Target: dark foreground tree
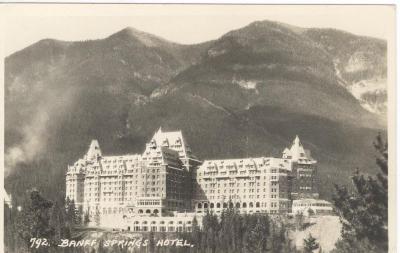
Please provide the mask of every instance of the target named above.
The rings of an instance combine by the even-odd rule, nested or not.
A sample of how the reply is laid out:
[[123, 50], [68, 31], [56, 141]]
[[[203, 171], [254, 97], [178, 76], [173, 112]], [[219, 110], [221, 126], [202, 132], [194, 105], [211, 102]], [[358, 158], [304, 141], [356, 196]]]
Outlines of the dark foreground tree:
[[334, 201], [336, 208], [340, 215], [342, 224], [342, 240], [336, 244], [336, 252], [387, 252], [388, 248], [388, 154], [387, 143], [383, 141], [381, 135], [378, 135], [374, 144], [377, 154], [376, 162], [380, 170], [376, 177], [364, 176], [357, 170], [352, 178], [354, 189], [349, 190], [345, 187], [340, 187], [336, 185], [336, 193], [334, 197]]
[[309, 235], [306, 239], [302, 240], [304, 241], [304, 253], [311, 253], [315, 250], [319, 248], [319, 244], [316, 239], [310, 233]]
[[[50, 211], [53, 205], [52, 202], [43, 198], [37, 190], [32, 190], [28, 195], [22, 208], [22, 210], [17, 219], [17, 232], [26, 244], [27, 248], [33, 252], [35, 248], [30, 248], [31, 238], [52, 238], [54, 234], [54, 229], [49, 225], [50, 217]], [[41, 248], [42, 252], [45, 252], [43, 248]]]
[[95, 221], [96, 226], [100, 226], [101, 222], [101, 217], [99, 209], [96, 209], [94, 219], [94, 223]]
[[90, 221], [90, 216], [88, 211], [87, 211], [85, 212], [84, 213], [83, 219], [83, 223], [86, 227], [89, 223]]

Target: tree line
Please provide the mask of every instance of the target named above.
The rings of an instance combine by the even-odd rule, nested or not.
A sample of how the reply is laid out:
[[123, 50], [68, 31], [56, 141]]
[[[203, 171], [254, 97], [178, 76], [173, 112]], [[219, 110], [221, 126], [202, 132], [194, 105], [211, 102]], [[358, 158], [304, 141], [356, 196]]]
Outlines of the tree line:
[[[60, 252], [57, 246], [61, 241], [61, 239], [72, 238], [74, 229], [82, 225], [82, 217], [75, 206], [74, 201], [69, 200], [53, 202], [44, 198], [39, 191], [34, 189], [26, 193], [22, 207], [12, 203], [12, 208], [5, 204], [4, 207], [4, 214], [5, 248], [6, 252], [36, 252], [44, 253], [51, 252]], [[46, 239], [43, 245], [37, 248], [31, 238]], [[66, 249], [62, 252], [80, 252], [74, 249]]]
[[336, 208], [340, 216], [342, 225], [342, 239], [335, 244], [336, 248], [332, 253], [345, 253], [349, 252], [360, 253], [373, 253], [388, 252], [388, 144], [379, 134], [373, 144], [376, 151], [376, 164], [379, 171], [374, 177], [361, 174], [358, 168], [352, 177], [353, 187], [351, 188], [335, 185], [336, 192], [333, 198]]

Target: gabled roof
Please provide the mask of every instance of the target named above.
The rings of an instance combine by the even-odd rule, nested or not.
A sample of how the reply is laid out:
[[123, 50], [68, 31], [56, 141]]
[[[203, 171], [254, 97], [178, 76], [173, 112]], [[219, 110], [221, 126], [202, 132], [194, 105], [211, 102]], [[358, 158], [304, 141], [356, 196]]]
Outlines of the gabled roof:
[[178, 143], [183, 144], [183, 136], [181, 131], [163, 132], [161, 126], [156, 133], [154, 135], [152, 139], [153, 142], [153, 139], [156, 143], [156, 145], [163, 146], [166, 142], [168, 145], [174, 145]]
[[86, 155], [86, 159], [89, 160], [93, 160], [97, 158], [102, 156], [102, 154], [98, 141], [94, 139], [95, 140], [92, 140], [87, 153]]
[[283, 152], [283, 158], [289, 158], [293, 161], [297, 162], [298, 161], [313, 161], [313, 160], [310, 154], [310, 151], [305, 149], [304, 148], [301, 142], [299, 137], [296, 135], [295, 139], [294, 139], [290, 148], [285, 148], [285, 150]]
[[181, 157], [192, 157], [190, 148], [187, 146], [184, 140], [182, 132], [180, 131], [163, 132], [161, 128], [161, 126], [156, 133], [155, 131], [155, 133], [150, 141], [146, 146], [146, 151], [148, 148], [163, 147], [167, 147], [171, 149], [179, 152]]

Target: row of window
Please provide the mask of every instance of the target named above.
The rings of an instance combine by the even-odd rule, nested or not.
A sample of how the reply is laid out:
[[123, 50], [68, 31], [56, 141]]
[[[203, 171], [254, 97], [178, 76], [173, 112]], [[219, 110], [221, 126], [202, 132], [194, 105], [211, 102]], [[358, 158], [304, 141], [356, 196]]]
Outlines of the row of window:
[[[223, 193], [222, 190], [204, 190], [204, 194], [209, 195], [207, 194], [213, 195], [211, 194], [230, 193], [239, 193], [243, 194], [246, 193], [246, 189], [236, 189], [236, 192], [235, 189], [227, 189], [223, 190]], [[248, 193], [259, 193], [260, 191], [260, 189], [248, 189]], [[203, 190], [200, 186], [197, 191], [202, 194]], [[277, 189], [273, 188], [272, 187], [271, 192], [277, 192]], [[265, 188], [264, 187], [263, 192], [267, 192], [267, 189]]]
[[[238, 173], [238, 171], [240, 175], [247, 174], [261, 174], [263, 171], [265, 174], [274, 173], [272, 174], [279, 173], [287, 173], [288, 171], [284, 169], [270, 169], [269, 171], [266, 169], [262, 170], [257, 170], [233, 171], [229, 171], [229, 175], [234, 175]], [[197, 175], [201, 177], [202, 175], [206, 176], [215, 175], [221, 174], [219, 175], [226, 175], [227, 173], [227, 171], [216, 171], [215, 172], [214, 167], [207, 167], [207, 170], [200, 168], [197, 174]], [[224, 168], [220, 166], [219, 170], [223, 169]], [[239, 168], [240, 168], [244, 167], [240, 165]]]
[[[264, 195], [241, 195], [243, 196], [235, 195], [218, 195], [216, 196], [207, 196], [207, 199], [214, 200], [214, 199], [217, 200], [230, 198], [231, 199], [254, 199], [258, 199], [262, 196], [264, 199], [268, 196]], [[200, 194], [198, 194], [198, 199], [202, 199], [203, 196]]]
[[293, 204], [293, 207], [330, 207], [333, 205], [326, 203], [311, 203], [313, 204], [307, 203], [302, 203], [300, 204]]
[[[231, 202], [232, 203], [228, 203], [224, 202], [226, 203], [215, 203], [217, 204], [211, 203], [197, 203], [197, 209], [206, 209], [211, 208], [209, 209], [218, 208], [235, 208], [247, 208], [247, 207], [251, 208], [255, 207], [258, 208], [263, 207], [267, 207], [267, 205], [268, 203], [261, 202], [263, 203], [258, 202], [252, 203], [254, 202], [249, 202], [247, 205], [247, 202], [240, 203], [240, 202], [235, 203], [235, 204]], [[272, 202], [270, 203], [271, 207], [275, 207], [277, 206], [277, 202]]]
[[[253, 177], [239, 177], [241, 176], [234, 177], [230, 177], [226, 176], [224, 181], [236, 182], [241, 181], [247, 182], [250, 181], [262, 181], [262, 179], [267, 180], [278, 180], [279, 178], [279, 176], [272, 176], [268, 177], [264, 176], [264, 177], [259, 176]], [[222, 181], [220, 180], [225, 178], [221, 176], [219, 177], [198, 177], [196, 178], [199, 183], [203, 182], [201, 181], [208, 182], [213, 182]], [[287, 176], [287, 174], [284, 174], [280, 176]]]
[[[191, 232], [193, 228], [189, 227], [177, 227], [171, 226], [167, 227], [163, 226], [159, 227], [155, 226], [150, 226], [150, 228], [147, 226], [134, 226], [133, 229], [133, 231], [138, 232], [146, 232], [150, 231], [155, 232]], [[128, 226], [128, 231], [130, 231], [130, 226]]]

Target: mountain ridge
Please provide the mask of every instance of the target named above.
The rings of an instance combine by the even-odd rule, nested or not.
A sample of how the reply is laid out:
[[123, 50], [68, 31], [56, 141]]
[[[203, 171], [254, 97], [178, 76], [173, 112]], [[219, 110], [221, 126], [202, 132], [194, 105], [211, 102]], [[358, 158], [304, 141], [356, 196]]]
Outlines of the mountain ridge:
[[[144, 144], [159, 126], [168, 129], [181, 129], [193, 150], [202, 159], [266, 155], [279, 156], [284, 147], [298, 134], [320, 162], [320, 184], [325, 185], [333, 181], [348, 183], [352, 168], [361, 167], [368, 173], [374, 173], [373, 139], [377, 133], [384, 130], [386, 126], [377, 115], [370, 112], [349, 91], [352, 78], [338, 76], [337, 69], [344, 70], [347, 62], [356, 52], [343, 53], [343, 47], [329, 51], [329, 47], [318, 32], [304, 35], [310, 28], [299, 29], [273, 22], [263, 21], [229, 32], [215, 40], [193, 45], [182, 45], [130, 28], [123, 29], [103, 39], [78, 42], [69, 42], [42, 40], [7, 57], [5, 63], [5, 129], [6, 167], [9, 173], [5, 185], [13, 192], [21, 192], [17, 185], [32, 186], [36, 183], [30, 179], [22, 179], [21, 173], [32, 170], [38, 174], [36, 184], [42, 184], [46, 193], [57, 192], [62, 195], [64, 188], [64, 174], [67, 164], [71, 164], [82, 155], [91, 139], [98, 139], [105, 153], [129, 153], [142, 151]], [[375, 55], [367, 55], [366, 64], [376, 57], [386, 57], [382, 50], [373, 43], [368, 47], [368, 41], [362, 41], [363, 48], [373, 48]], [[383, 74], [384, 65], [380, 72], [368, 67], [355, 73], [362, 76], [364, 70], [369, 78]], [[328, 197], [333, 185], [322, 189], [322, 196]]]

